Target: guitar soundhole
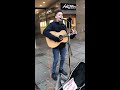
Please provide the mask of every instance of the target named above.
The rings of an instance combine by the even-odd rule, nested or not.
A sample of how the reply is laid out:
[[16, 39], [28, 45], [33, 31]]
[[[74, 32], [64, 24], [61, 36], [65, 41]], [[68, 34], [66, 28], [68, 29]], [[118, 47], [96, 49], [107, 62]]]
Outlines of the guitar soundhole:
[[62, 40], [63, 38], [62, 34], [61, 36], [60, 34], [59, 39]]

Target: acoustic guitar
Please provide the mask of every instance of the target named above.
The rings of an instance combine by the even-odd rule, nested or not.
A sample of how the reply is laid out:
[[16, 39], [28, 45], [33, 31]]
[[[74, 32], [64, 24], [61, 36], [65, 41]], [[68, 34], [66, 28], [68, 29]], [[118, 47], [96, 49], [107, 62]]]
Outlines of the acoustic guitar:
[[61, 32], [50, 31], [51, 34], [63, 40], [59, 42], [56, 42], [52, 40], [47, 37], [46, 38], [47, 45], [51, 48], [55, 48], [56, 47], [61, 43], [66, 43], [68, 40], [68, 36], [66, 31], [64, 30], [59, 31]]

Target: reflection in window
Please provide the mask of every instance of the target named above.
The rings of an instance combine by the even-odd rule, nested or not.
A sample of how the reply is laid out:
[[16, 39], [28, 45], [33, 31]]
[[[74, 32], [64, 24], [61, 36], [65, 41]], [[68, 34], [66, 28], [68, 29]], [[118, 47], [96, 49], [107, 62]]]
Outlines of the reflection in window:
[[46, 21], [42, 22], [40, 22], [40, 26], [41, 28], [46, 27]]

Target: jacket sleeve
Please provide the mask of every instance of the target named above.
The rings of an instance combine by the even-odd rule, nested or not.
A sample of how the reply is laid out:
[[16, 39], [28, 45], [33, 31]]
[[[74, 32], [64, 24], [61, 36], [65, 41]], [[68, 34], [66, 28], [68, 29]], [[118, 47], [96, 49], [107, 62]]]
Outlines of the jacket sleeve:
[[[75, 34], [71, 35], [70, 34], [70, 39], [72, 39], [77, 35]], [[67, 29], [65, 25], [64, 24], [64, 29], [67, 33]]]
[[50, 31], [52, 31], [53, 28], [51, 23], [44, 29], [43, 34], [44, 35], [50, 39], [51, 39], [55, 41], [59, 41], [59, 38], [51, 34]]
[[70, 34], [70, 39], [72, 39], [77, 35], [75, 34], [71, 35]]

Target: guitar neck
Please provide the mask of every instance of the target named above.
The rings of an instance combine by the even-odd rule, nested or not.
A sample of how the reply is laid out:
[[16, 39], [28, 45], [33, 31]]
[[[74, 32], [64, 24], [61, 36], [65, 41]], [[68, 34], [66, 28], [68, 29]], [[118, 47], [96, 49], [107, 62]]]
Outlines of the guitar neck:
[[68, 37], [70, 35], [65, 34], [67, 35], [63, 35], [63, 37]]

